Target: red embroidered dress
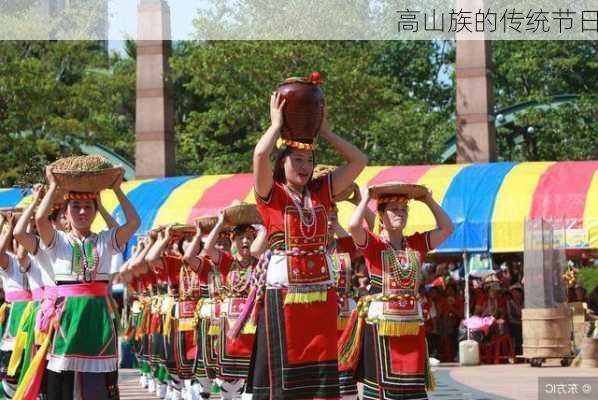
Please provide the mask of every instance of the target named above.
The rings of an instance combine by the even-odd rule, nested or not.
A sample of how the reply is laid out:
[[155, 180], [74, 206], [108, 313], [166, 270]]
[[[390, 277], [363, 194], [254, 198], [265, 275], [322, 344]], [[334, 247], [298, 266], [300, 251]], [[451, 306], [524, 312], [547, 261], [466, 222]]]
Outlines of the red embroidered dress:
[[433, 386], [431, 375], [429, 369], [422, 308], [418, 293], [421, 271], [421, 264], [430, 248], [427, 234], [416, 234], [404, 238], [402, 249], [394, 249], [385, 239], [368, 232], [366, 245], [362, 248], [372, 285], [371, 294], [362, 298], [339, 342], [339, 357], [342, 370], [350, 370], [357, 371], [357, 378], [364, 383], [364, 399], [394, 398], [412, 398], [423, 399], [427, 398], [426, 389]]
[[249, 265], [244, 266], [228, 252], [221, 252], [219, 268], [222, 273], [226, 272], [224, 279], [225, 283], [223, 301], [221, 306], [220, 325], [220, 341], [218, 361], [220, 378], [226, 380], [245, 379], [248, 375], [251, 356], [253, 350], [255, 335], [255, 325], [247, 324], [239, 336], [233, 339], [227, 336], [227, 332], [236, 322], [242, 310], [250, 290], [251, 276], [253, 269], [257, 263], [257, 259], [252, 258]]
[[253, 361], [255, 365], [248, 380], [253, 399], [335, 399], [339, 397], [339, 389], [336, 338], [338, 305], [331, 270], [326, 254], [328, 236], [327, 227], [327, 213], [332, 201], [330, 176], [325, 176], [309, 183], [302, 199], [281, 184], [275, 183], [269, 196], [264, 199], [257, 198], [257, 206], [267, 230], [272, 254], [267, 268], [264, 304], [258, 321], [256, 350]]

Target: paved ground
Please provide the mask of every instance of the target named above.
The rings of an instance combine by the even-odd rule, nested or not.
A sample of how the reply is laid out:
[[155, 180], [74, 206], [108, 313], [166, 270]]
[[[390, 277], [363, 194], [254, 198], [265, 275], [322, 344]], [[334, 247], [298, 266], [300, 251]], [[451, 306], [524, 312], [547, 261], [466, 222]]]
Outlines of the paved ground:
[[[536, 400], [538, 396], [538, 378], [546, 376], [557, 376], [598, 377], [598, 368], [564, 368], [556, 364], [548, 362], [541, 368], [533, 368], [526, 364], [519, 364], [487, 365], [471, 367], [461, 367], [456, 364], [443, 364], [435, 369], [435, 375], [437, 383], [437, 390], [430, 394], [430, 400], [505, 400], [509, 399], [522, 400]], [[137, 370], [120, 370], [120, 387], [122, 400], [146, 400], [157, 399], [139, 386]], [[214, 400], [219, 396], [213, 396]]]

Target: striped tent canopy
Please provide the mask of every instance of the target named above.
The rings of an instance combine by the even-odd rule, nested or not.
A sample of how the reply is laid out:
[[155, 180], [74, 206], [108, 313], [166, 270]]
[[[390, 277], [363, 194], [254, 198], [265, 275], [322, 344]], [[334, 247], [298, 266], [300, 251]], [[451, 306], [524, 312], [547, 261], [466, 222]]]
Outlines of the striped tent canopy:
[[[422, 184], [430, 189], [434, 197], [450, 215], [455, 227], [454, 233], [437, 251], [446, 253], [471, 252], [523, 252], [525, 219], [549, 218], [562, 226], [567, 246], [574, 248], [598, 248], [598, 161], [575, 162], [506, 162], [483, 164], [401, 166], [386, 167], [374, 166], [366, 168], [356, 181], [360, 185], [397, 181]], [[124, 182], [124, 190], [140, 214], [142, 221], [138, 234], [142, 234], [159, 225], [171, 223], [192, 223], [196, 217], [215, 213], [236, 199], [254, 203], [251, 174], [188, 176]], [[407, 233], [434, 229], [434, 219], [427, 207], [418, 201], [410, 205]], [[28, 201], [26, 193], [18, 189], [0, 190], [0, 207], [23, 205]], [[123, 214], [112, 191], [104, 191], [101, 201], [118, 221], [122, 221]], [[347, 224], [353, 208], [352, 204], [340, 203], [339, 218], [342, 223]], [[98, 231], [106, 226], [102, 220], [95, 220], [93, 228]]]

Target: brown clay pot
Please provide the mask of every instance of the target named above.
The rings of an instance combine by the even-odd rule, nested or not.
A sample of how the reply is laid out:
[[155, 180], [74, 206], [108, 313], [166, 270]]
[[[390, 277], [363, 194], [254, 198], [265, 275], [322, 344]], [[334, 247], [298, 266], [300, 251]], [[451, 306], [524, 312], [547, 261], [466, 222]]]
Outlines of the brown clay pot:
[[324, 94], [320, 86], [302, 78], [289, 78], [278, 87], [277, 92], [283, 96], [286, 102], [283, 112], [284, 123], [281, 132], [282, 138], [301, 142], [311, 142], [315, 140], [319, 132], [323, 118], [324, 110]]

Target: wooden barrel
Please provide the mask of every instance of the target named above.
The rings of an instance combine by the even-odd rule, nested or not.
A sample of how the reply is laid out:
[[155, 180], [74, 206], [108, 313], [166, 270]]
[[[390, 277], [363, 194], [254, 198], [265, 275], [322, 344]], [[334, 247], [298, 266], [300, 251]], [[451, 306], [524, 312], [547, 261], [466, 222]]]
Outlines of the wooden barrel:
[[581, 367], [586, 367], [591, 368], [598, 367], [598, 339], [590, 338], [585, 337], [581, 345]]
[[567, 306], [562, 308], [540, 309], [522, 309], [522, 316], [523, 344], [523, 356], [526, 358], [540, 358], [563, 357], [571, 354], [571, 340], [572, 328], [571, 311]]

